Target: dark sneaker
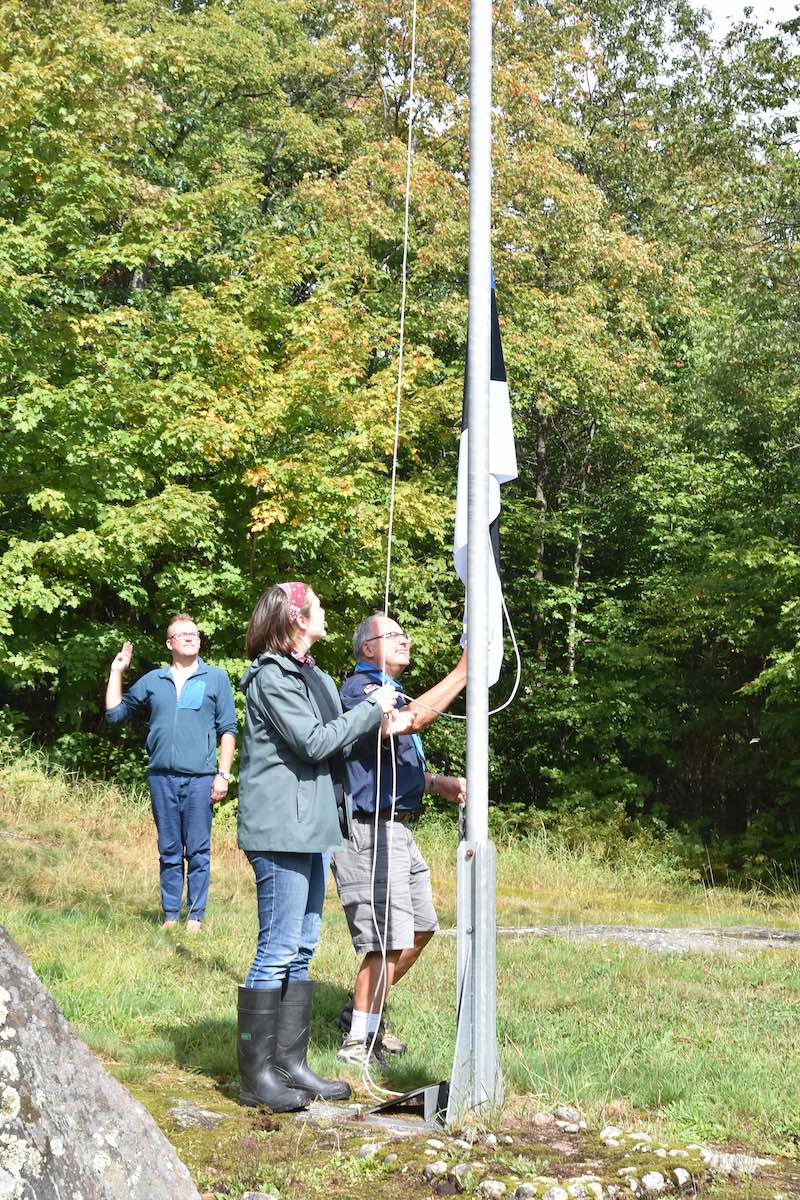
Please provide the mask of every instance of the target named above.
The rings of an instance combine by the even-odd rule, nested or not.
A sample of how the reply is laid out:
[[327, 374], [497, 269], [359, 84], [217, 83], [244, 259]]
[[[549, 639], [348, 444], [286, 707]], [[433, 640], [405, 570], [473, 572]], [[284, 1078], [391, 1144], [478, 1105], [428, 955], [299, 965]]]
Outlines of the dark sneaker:
[[365, 1042], [345, 1037], [342, 1046], [336, 1056], [338, 1060], [362, 1069], [369, 1063], [383, 1064], [383, 1051], [380, 1041], [376, 1040], [373, 1050], [368, 1054], [372, 1039]]
[[[390, 1054], [401, 1055], [405, 1053], [407, 1048], [398, 1038], [387, 1030], [385, 1023], [382, 1019], [379, 1029], [378, 1039], [382, 1046], [383, 1051]], [[339, 1029], [346, 1035], [350, 1033], [354, 1001], [351, 993], [346, 1004], [336, 1018], [336, 1023]]]
[[397, 1055], [403, 1055], [408, 1047], [395, 1036], [383, 1027], [382, 1033], [379, 1034], [383, 1051], [390, 1054]]

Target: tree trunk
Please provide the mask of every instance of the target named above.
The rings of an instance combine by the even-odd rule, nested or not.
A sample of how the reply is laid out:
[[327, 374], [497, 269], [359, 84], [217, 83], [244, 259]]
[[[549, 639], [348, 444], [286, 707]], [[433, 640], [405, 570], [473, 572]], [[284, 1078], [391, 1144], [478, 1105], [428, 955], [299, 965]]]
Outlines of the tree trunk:
[[579, 517], [573, 559], [572, 582], [572, 598], [570, 604], [570, 611], [567, 640], [568, 662], [567, 667], [569, 675], [574, 675], [576, 662], [577, 608], [577, 600], [581, 569], [581, 563], [584, 532], [583, 515], [588, 479], [591, 469], [591, 455], [592, 445], [596, 430], [596, 421], [592, 420], [589, 428], [587, 449], [581, 469], [579, 487]]

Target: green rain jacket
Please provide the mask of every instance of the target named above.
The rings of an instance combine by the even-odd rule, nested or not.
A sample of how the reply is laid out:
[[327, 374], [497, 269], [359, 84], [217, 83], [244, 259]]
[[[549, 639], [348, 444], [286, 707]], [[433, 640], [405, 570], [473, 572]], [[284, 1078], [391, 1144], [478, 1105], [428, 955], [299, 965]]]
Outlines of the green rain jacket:
[[333, 784], [327, 760], [336, 750], [346, 752], [361, 736], [377, 729], [383, 716], [380, 707], [371, 698], [326, 724], [302, 677], [307, 670], [317, 671], [325, 682], [337, 711], [341, 712], [340, 699], [333, 680], [316, 667], [305, 667], [291, 657], [267, 651], [258, 657], [245, 672], [239, 684], [246, 695], [246, 712], [240, 762], [238, 818], [238, 845], [245, 851], [321, 852], [338, 848], [342, 843]]

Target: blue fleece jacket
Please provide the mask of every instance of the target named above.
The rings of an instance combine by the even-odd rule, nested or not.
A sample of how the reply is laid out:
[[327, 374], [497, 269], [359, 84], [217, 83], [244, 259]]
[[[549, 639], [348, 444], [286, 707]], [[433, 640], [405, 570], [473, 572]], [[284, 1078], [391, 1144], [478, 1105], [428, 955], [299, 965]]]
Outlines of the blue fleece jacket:
[[166, 771], [192, 775], [214, 774], [216, 770], [216, 747], [218, 739], [225, 733], [236, 734], [237, 727], [232, 689], [228, 675], [224, 670], [208, 665], [199, 657], [196, 671], [185, 681], [178, 698], [171, 669], [166, 667], [150, 671], [139, 679], [124, 693], [120, 704], [106, 711], [106, 721], [112, 725], [149, 709], [150, 723], [146, 746], [149, 757], [149, 772]]

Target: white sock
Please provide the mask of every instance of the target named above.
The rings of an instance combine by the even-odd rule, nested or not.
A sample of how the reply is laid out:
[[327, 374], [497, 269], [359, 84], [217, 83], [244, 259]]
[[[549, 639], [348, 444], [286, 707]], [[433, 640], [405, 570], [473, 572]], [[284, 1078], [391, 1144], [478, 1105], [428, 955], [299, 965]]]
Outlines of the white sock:
[[371, 1015], [366, 1012], [359, 1011], [354, 1009], [352, 1013], [351, 1025], [349, 1037], [352, 1040], [365, 1042], [368, 1035], [368, 1020]]
[[378, 1030], [380, 1022], [380, 1013], [369, 1013], [367, 1016], [367, 1022], [366, 1031], [369, 1038]]

